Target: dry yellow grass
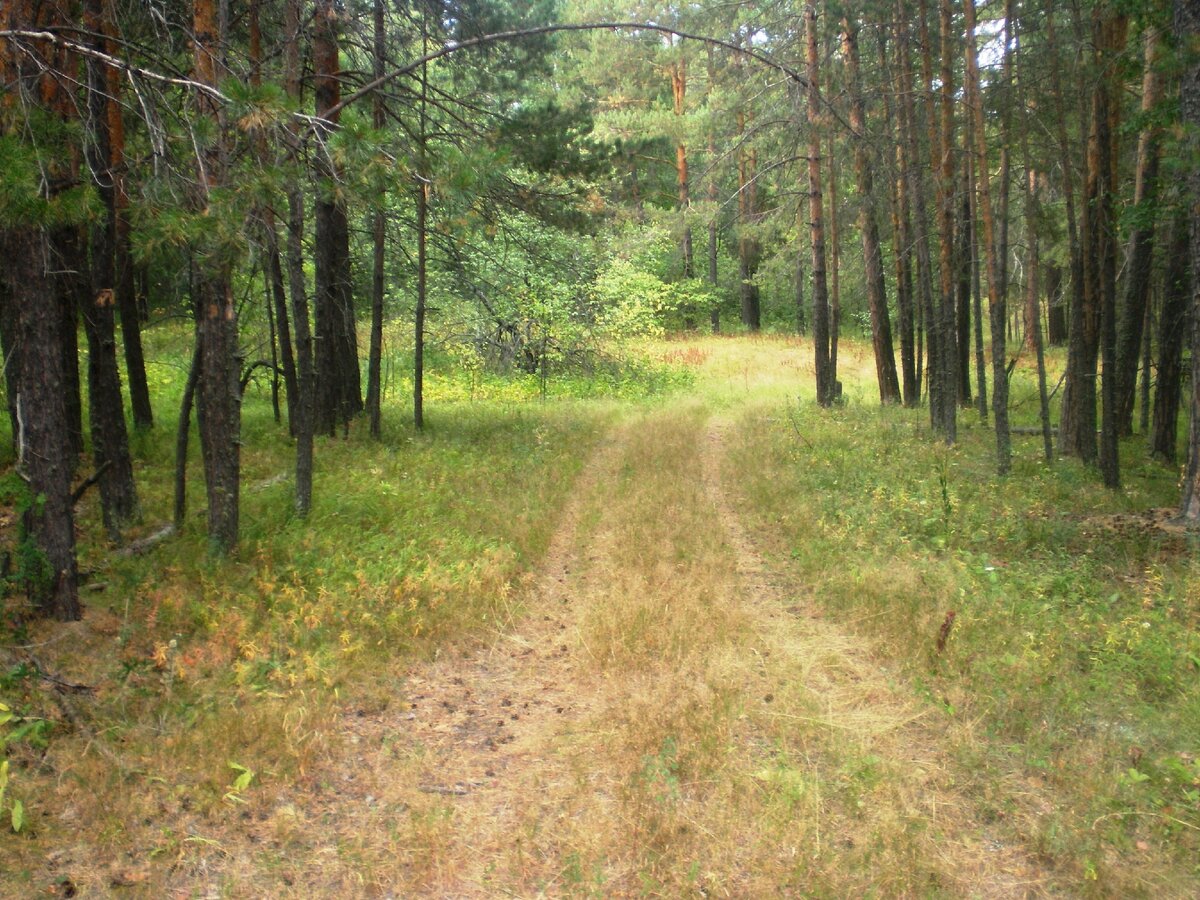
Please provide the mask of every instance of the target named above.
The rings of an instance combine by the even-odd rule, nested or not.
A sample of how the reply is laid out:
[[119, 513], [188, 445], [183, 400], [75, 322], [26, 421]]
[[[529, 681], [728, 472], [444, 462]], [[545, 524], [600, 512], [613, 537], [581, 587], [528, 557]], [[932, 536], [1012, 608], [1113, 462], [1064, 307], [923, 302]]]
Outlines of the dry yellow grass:
[[[135, 791], [138, 762], [85, 754], [66, 778], [84, 780], [103, 792], [111, 814], [63, 852], [80, 872], [99, 846], [119, 847], [129, 855], [83, 881], [133, 896], [782, 896], [1025, 896], [1042, 890], [1036, 862], [984, 820], [949, 748], [962, 738], [852, 631], [821, 618], [801, 586], [770, 565], [738, 514], [734, 475], [723, 466], [729, 411], [750, 401], [789, 395], [811, 380], [806, 352], [795, 342], [700, 341], [704, 374], [696, 397], [632, 415], [617, 426], [582, 476], [538, 576], [481, 643], [445, 647], [429, 662], [397, 659], [389, 676], [335, 698], [315, 693], [306, 704], [255, 704], [253, 714], [201, 721], [189, 733], [166, 735], [184, 761], [209, 760], [205, 772], [169, 772], [181, 788], [155, 813]], [[223, 797], [232, 778], [225, 765], [250, 749], [279, 763], [240, 803]], [[865, 366], [861, 352], [846, 351], [843, 366]]]
[[[801, 591], [771, 572], [738, 522], [721, 476], [722, 426], [708, 424], [705, 407], [697, 404], [656, 412], [625, 424], [594, 463], [566, 520], [525, 620], [484, 650], [419, 668], [407, 680], [414, 723], [390, 739], [392, 804], [407, 810], [389, 851], [407, 864], [386, 880], [400, 890], [436, 896], [555, 895], [743, 896], [848, 894], [1017, 896], [1036, 891], [1039, 876], [1022, 848], [1003, 844], [980, 819], [946, 749], [944, 726], [880, 665], [860, 639], [818, 618]], [[367, 771], [382, 772], [378, 755]]]

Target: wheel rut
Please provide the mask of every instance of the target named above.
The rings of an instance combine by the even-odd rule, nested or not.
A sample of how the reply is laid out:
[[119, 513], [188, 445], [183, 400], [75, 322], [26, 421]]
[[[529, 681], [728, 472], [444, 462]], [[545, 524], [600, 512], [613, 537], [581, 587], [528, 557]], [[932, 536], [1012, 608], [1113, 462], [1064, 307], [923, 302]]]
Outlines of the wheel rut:
[[348, 716], [344, 727], [358, 747], [355, 793], [366, 801], [361, 827], [390, 829], [396, 858], [375, 876], [404, 896], [471, 897], [564, 895], [592, 890], [606, 896], [697, 892], [705, 896], [799, 895], [865, 888], [903, 896], [915, 876], [898, 872], [895, 883], [860, 879], [853, 869], [884, 847], [945, 892], [961, 896], [1008, 897], [1039, 894], [1038, 866], [1024, 848], [991, 829], [957, 781], [945, 726], [857, 636], [824, 619], [806, 590], [765, 557], [739, 516], [735, 492], [721, 476], [730, 422], [693, 407], [652, 413], [616, 427], [583, 469], [523, 602], [482, 642], [405, 671], [402, 697], [379, 716]]

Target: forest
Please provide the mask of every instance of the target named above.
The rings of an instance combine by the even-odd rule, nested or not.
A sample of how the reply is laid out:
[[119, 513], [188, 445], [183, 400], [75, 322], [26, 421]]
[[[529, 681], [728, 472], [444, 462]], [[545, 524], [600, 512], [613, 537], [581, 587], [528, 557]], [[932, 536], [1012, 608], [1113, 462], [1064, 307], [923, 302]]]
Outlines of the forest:
[[761, 0], [646, 0], [0, 0], [0, 344], [7, 416], [0, 419], [0, 894], [7, 896], [1196, 896], [1200, 880], [1200, 356], [1200, 5], [1193, 0]]

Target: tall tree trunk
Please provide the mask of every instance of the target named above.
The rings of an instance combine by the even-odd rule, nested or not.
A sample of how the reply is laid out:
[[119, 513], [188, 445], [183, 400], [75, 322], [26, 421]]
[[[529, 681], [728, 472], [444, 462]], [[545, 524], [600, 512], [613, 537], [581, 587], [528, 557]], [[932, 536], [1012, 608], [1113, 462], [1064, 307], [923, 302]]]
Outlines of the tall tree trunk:
[[999, 162], [997, 200], [997, 273], [999, 281], [998, 289], [1000, 296], [1004, 298], [1006, 311], [1009, 292], [1009, 226], [1011, 183], [1011, 163], [1010, 144], [1014, 139], [1012, 121], [1014, 104], [1012, 99], [1013, 79], [1013, 40], [1012, 35], [1016, 16], [1012, 0], [1004, 0], [1002, 36], [1004, 49], [1001, 67], [1001, 111], [1000, 138], [998, 142]]
[[[933, 69], [933, 40], [929, 28], [930, 17], [926, 0], [917, 0], [918, 13], [917, 17], [920, 54], [921, 93], [925, 100], [920, 107], [927, 134], [930, 172], [934, 180], [935, 214], [929, 227], [934, 233], [940, 225], [941, 205], [937, 198], [936, 186], [940, 184], [940, 157], [939, 98], [934, 88]], [[943, 351], [940, 340], [940, 315], [941, 303], [934, 285], [931, 284], [929, 303], [923, 312], [927, 342], [927, 391], [932, 427], [936, 433], [942, 430], [943, 411], [941, 405], [945, 376], [942, 371]], [[937, 289], [941, 287], [941, 273], [939, 272]], [[941, 243], [939, 234], [939, 264], [941, 255]]]
[[1031, 313], [1027, 327], [1032, 331], [1032, 342], [1036, 356], [1039, 396], [1039, 411], [1042, 428], [1044, 459], [1049, 464], [1053, 459], [1053, 445], [1052, 428], [1039, 303], [1039, 249], [1036, 228], [1037, 194], [1038, 190], [1037, 173], [1029, 167], [1029, 153], [1025, 147], [1025, 164], [1028, 178], [1026, 204], [1028, 255], [1026, 267], [1026, 307]]
[[687, 148], [683, 136], [686, 105], [687, 67], [682, 38], [680, 40], [678, 57], [673, 63], [670, 71], [673, 101], [673, 109], [679, 136], [676, 142], [676, 174], [678, 207], [682, 228], [680, 247], [683, 267], [683, 279], [688, 280], [694, 277], [694, 259], [691, 228], [686, 219], [690, 206], [689, 182]]
[[269, 299], [271, 318], [277, 331], [278, 368], [282, 370], [285, 390], [286, 407], [288, 411], [289, 430], [294, 436], [299, 398], [299, 381], [292, 341], [291, 327], [289, 322], [287, 293], [275, 216], [269, 208], [265, 208], [261, 219], [265, 241], [265, 252], [270, 295]]
[[[1061, 81], [1054, 9], [1049, 8], [1046, 17], [1047, 54], [1051, 57], [1050, 74], [1052, 94], [1055, 102], [1055, 117], [1068, 236], [1071, 298], [1066, 307], [1067, 368], [1060, 407], [1059, 452], [1065, 455], [1077, 455], [1089, 462], [1095, 458], [1095, 421], [1094, 362], [1091, 377], [1087, 373], [1087, 346], [1083, 265], [1083, 251], [1080, 240], [1075, 198], [1075, 173], [1067, 127], [1068, 104]], [[1080, 391], [1089, 392], [1087, 399], [1077, 395]]]
[[[105, 66], [109, 153], [108, 171], [112, 180], [114, 203], [114, 257], [116, 306], [119, 314], [127, 380], [134, 427], [140, 431], [153, 427], [153, 415], [141, 336], [141, 320], [134, 280], [135, 268], [132, 254], [131, 229], [128, 213], [129, 201], [126, 185], [125, 140], [122, 97], [123, 74], [116, 66]], [[114, 56], [119, 55], [115, 37], [115, 4], [104, 1], [103, 22], [107, 53]]]
[[[758, 332], [761, 327], [761, 315], [759, 290], [755, 280], [759, 263], [760, 249], [758, 241], [750, 232], [756, 222], [757, 214], [757, 186], [756, 157], [747, 145], [747, 116], [740, 103], [735, 117], [739, 145], [738, 160], [738, 196], [739, 226], [738, 243], [740, 308], [742, 324], [752, 332]], [[739, 56], [735, 60], [735, 68], [740, 80], [741, 60]]]
[[[707, 142], [709, 171], [708, 184], [708, 199], [712, 207], [707, 228], [707, 270], [709, 282], [712, 286], [714, 297], [718, 292], [719, 281], [718, 274], [718, 219], [717, 214], [719, 195], [716, 164], [718, 157], [716, 143], [716, 130], [711, 124], [708, 129]], [[708, 76], [707, 99], [711, 107], [716, 74], [713, 44], [707, 44], [708, 59], [707, 72]], [[710, 324], [713, 334], [720, 332], [720, 314], [719, 307], [715, 302], [710, 311]]]
[[64, 392], [60, 297], [48, 274], [51, 264], [45, 235], [36, 228], [13, 228], [0, 232], [0, 249], [6, 262], [0, 274], [7, 277], [7, 290], [0, 291], [0, 298], [10, 307], [3, 318], [12, 325], [11, 354], [7, 360], [18, 427], [14, 434], [18, 473], [28, 486], [30, 500], [22, 516], [21, 531], [45, 558], [45, 571], [29, 571], [26, 586], [30, 600], [45, 613], [66, 621], [80, 619], [71, 482], [72, 465]]
[[[914, 353], [913, 279], [912, 274], [913, 263], [911, 214], [906, 187], [907, 171], [909, 167], [906, 132], [903, 123], [905, 102], [900, 96], [900, 91], [893, 88], [883, 92], [887, 133], [894, 135], [896, 144], [894, 154], [895, 170], [889, 184], [889, 205], [893, 236], [897, 305], [897, 322], [901, 355], [900, 372], [903, 402], [906, 407], [914, 407], [920, 402]], [[888, 81], [895, 85], [894, 72], [889, 64], [886, 37], [881, 35], [879, 42], [880, 64]], [[892, 96], [896, 98], [896, 117], [892, 117]]]
[[[16, 454], [16, 472], [28, 489], [19, 529], [21, 544], [30, 550], [22, 573], [28, 598], [44, 613], [67, 621], [80, 618], [71, 482], [74, 466], [67, 410], [63, 328], [67, 318], [63, 308], [67, 294], [61, 282], [50, 274], [57, 267], [51, 256], [49, 235], [36, 225], [9, 222], [0, 227], [0, 321], [5, 331], [5, 364]], [[39, 104], [49, 117], [65, 122], [72, 118], [71, 99], [61, 85], [78, 72], [78, 60], [52, 47], [36, 44], [23, 53], [6, 41], [0, 41], [0, 82], [10, 87], [8, 96], [0, 96], [0, 110], [10, 97], [24, 96]], [[24, 5], [0, 4], [0, 28], [59, 27], [69, 24], [59, 6], [46, 4], [35, 13]], [[49, 168], [28, 177], [42, 197], [53, 202], [55, 185], [73, 182], [72, 166], [49, 154]], [[83, 269], [77, 259], [71, 268]]]
[[935, 375], [931, 374], [931, 406], [935, 428], [942, 433], [948, 445], [957, 440], [957, 376], [956, 372], [957, 350], [954, 296], [954, 152], [955, 138], [953, 64], [955, 34], [951, 0], [940, 0], [939, 19], [941, 44], [940, 95], [940, 131], [936, 145], [937, 188], [940, 288], [936, 321], [930, 325], [937, 333], [938, 367]]
[[[1039, 410], [1042, 428], [1044, 460], [1049, 464], [1053, 459], [1052, 431], [1039, 302], [1040, 255], [1038, 225], [1040, 218], [1039, 174], [1034, 169], [1030, 150], [1028, 118], [1022, 116], [1020, 128], [1020, 141], [1024, 174], [1025, 225], [1027, 250], [1026, 273], [1026, 297], [1025, 304], [1027, 337], [1036, 353], [1039, 396]], [[1012, 0], [1006, 0], [1006, 30], [1010, 32], [1010, 57], [1020, 40], [1020, 27], [1013, 15]], [[1022, 107], [1029, 108], [1026, 71], [1022, 69], [1019, 85]], [[1009, 83], [1011, 87], [1012, 64], [1010, 58]]]
[[807, 334], [807, 322], [805, 292], [804, 288], [806, 276], [803, 250], [797, 246], [796, 255], [795, 278], [796, 330], [798, 335], [803, 336]]
[[970, 373], [971, 359], [971, 329], [972, 249], [974, 224], [971, 213], [970, 192], [971, 178], [970, 167], [964, 159], [963, 172], [963, 186], [957, 226], [956, 283], [956, 333], [957, 355], [957, 401], [961, 407], [968, 409], [973, 405]]
[[901, 397], [891, 333], [874, 190], [874, 173], [865, 135], [866, 121], [860, 74], [857, 27], [847, 17], [842, 20], [843, 36], [842, 47], [848, 69], [851, 103], [850, 122], [854, 143], [854, 165], [859, 196], [859, 223], [863, 246], [868, 301], [878, 386], [881, 402], [885, 404], [900, 403]]
[[995, 426], [998, 474], [1007, 474], [1011, 465], [1011, 441], [1008, 417], [1008, 383], [1006, 369], [1006, 300], [1000, 291], [1001, 285], [998, 256], [998, 241], [995, 226], [987, 157], [987, 144], [980, 87], [976, 35], [976, 17], [973, 3], [964, 3], [967, 43], [966, 51], [968, 104], [973, 122], [978, 196], [983, 225], [984, 246], [987, 265], [989, 306], [992, 344], [993, 384], [992, 407]]
[[424, 353], [427, 283], [427, 225], [429, 194], [429, 185], [426, 179], [419, 175], [416, 187], [416, 222], [418, 255], [417, 262], [417, 298], [414, 321], [414, 426], [419, 429], [424, 428], [423, 401]]
[[[1097, 364], [1103, 346], [1108, 353], [1111, 331], [1113, 363], [1106, 370], [1111, 376], [1108, 388], [1101, 388], [1115, 399], [1115, 321], [1109, 321], [1115, 308], [1115, 219], [1113, 195], [1115, 190], [1115, 131], [1117, 111], [1113, 67], [1124, 42], [1126, 19], [1099, 7], [1093, 13], [1093, 64], [1097, 70], [1091, 100], [1091, 121], [1086, 147], [1085, 201], [1082, 205], [1081, 254], [1082, 296], [1072, 309], [1060, 444], [1063, 452], [1091, 463], [1097, 459], [1096, 422], [1096, 386]], [[1106, 484], [1119, 477], [1116, 461], [1115, 417], [1112, 402], [1101, 400], [1109, 405], [1105, 414], [1112, 419], [1112, 436], [1108, 436], [1102, 420], [1101, 470]]]
[[[208, 535], [211, 548], [218, 553], [232, 552], [238, 540], [240, 472], [240, 391], [238, 379], [236, 306], [233, 297], [230, 267], [224, 248], [209, 248], [197, 273], [195, 298], [198, 336], [203, 362], [197, 390], [197, 414], [208, 501]], [[202, 84], [217, 87], [222, 67], [219, 54], [224, 40], [215, 0], [196, 0], [193, 8], [194, 56], [193, 79]], [[197, 95], [201, 114], [211, 119], [219, 136], [198, 161], [199, 207], [207, 212], [213, 190], [223, 183], [225, 163], [222, 112], [206, 94]]]
[[821, 110], [819, 61], [815, 7], [811, 4], [805, 7], [807, 99], [809, 218], [811, 242], [813, 281], [813, 333], [817, 403], [822, 406], [831, 406], [836, 397], [836, 374], [830, 354], [830, 331], [828, 289], [826, 278], [823, 209], [821, 190], [821, 126], [823, 119]]
[[202, 347], [198, 331], [193, 346], [192, 357], [184, 387], [179, 418], [177, 425], [174, 483], [173, 526], [176, 532], [182, 531], [185, 522], [187, 507], [187, 495], [186, 491], [188, 450], [191, 420], [197, 384], [199, 379], [202, 363]]
[[[317, 394], [315, 399], [317, 432], [333, 435], [339, 425], [347, 431], [350, 420], [363, 410], [350, 266], [349, 231], [345, 201], [336, 189], [337, 169], [326, 147], [319, 151], [320, 164], [318, 193], [315, 205], [315, 307]], [[337, 129], [339, 114], [327, 115], [340, 101], [339, 37], [341, 12], [334, 0], [316, 0], [312, 40], [316, 112], [318, 117], [326, 118], [328, 129]]]
[[828, 134], [828, 154], [826, 158], [829, 181], [829, 219], [830, 259], [831, 267], [829, 275], [830, 287], [830, 318], [829, 322], [831, 367], [836, 376], [839, 354], [840, 333], [842, 320], [841, 291], [841, 234], [839, 208], [839, 183], [840, 175], [834, 134], [831, 129]]
[[282, 421], [280, 402], [280, 371], [277, 328], [273, 300], [273, 293], [268, 266], [264, 274], [264, 305], [268, 327], [268, 338], [270, 349], [271, 399], [274, 423], [278, 426]]
[[[916, 346], [914, 356], [914, 397], [912, 405], [919, 403], [924, 365], [924, 333], [931, 318], [933, 305], [933, 274], [928, 235], [928, 213], [925, 200], [924, 169], [919, 152], [917, 109], [914, 97], [910, 40], [907, 24], [909, 17], [908, 0], [897, 0], [897, 21], [896, 30], [900, 64], [900, 119], [907, 164], [902, 171], [909, 208], [912, 212], [915, 222], [909, 230], [913, 238], [917, 264], [916, 331]], [[928, 38], [927, 29], [923, 23], [921, 27], [924, 39]], [[921, 1], [921, 14], [925, 15], [925, 3]]]
[[[373, 267], [371, 325], [368, 358], [368, 378], [366, 403], [371, 437], [378, 439], [381, 435], [381, 392], [386, 233], [386, 219], [384, 197], [379, 197], [373, 215]], [[385, 33], [384, 0], [373, 0], [373, 75], [378, 79], [384, 75], [386, 50]], [[386, 122], [382, 92], [377, 92], [373, 98], [373, 126], [380, 131]]]
[[74, 474], [74, 460], [83, 454], [85, 448], [82, 409], [82, 396], [79, 363], [78, 331], [80, 310], [91, 294], [89, 273], [82, 270], [85, 260], [81, 257], [73, 262], [69, 267], [72, 278], [58, 278], [58, 286], [63, 295], [58, 305], [64, 318], [61, 326], [64, 388], [64, 400], [70, 438], [69, 445], [73, 461], [72, 470]]
[[1149, 453], [1155, 458], [1171, 464], [1176, 463], [1178, 439], [1178, 418], [1181, 400], [1183, 371], [1182, 360], [1185, 341], [1190, 333], [1189, 321], [1192, 314], [1193, 292], [1190, 262], [1189, 218], [1181, 214], [1174, 226], [1167, 263], [1163, 304], [1158, 333], [1159, 355], [1153, 413], [1153, 423], [1149, 441]]
[[[291, 424], [296, 441], [296, 461], [295, 508], [298, 516], [305, 518], [311, 509], [313, 488], [315, 412], [315, 373], [303, 249], [304, 223], [304, 196], [301, 188], [292, 177], [287, 185], [288, 214], [287, 231], [287, 256], [288, 282], [296, 347], [297, 383], [297, 401], [292, 411], [294, 418]], [[284, 28], [286, 36], [284, 51], [285, 87], [292, 101], [299, 107], [302, 96], [300, 46], [301, 0], [287, 0], [284, 12]]]
[[1149, 297], [1145, 307], [1145, 314], [1143, 326], [1143, 337], [1141, 351], [1141, 376], [1139, 394], [1139, 430], [1144, 435], [1149, 433], [1151, 402], [1151, 385], [1153, 377], [1152, 366], [1152, 338], [1154, 327], [1154, 304]]
[[[1155, 236], [1155, 206], [1158, 193], [1158, 175], [1160, 151], [1159, 128], [1150, 120], [1140, 135], [1137, 152], [1134, 203], [1140, 214], [1129, 239], [1128, 266], [1123, 301], [1118, 311], [1116, 359], [1116, 427], [1119, 435], [1131, 435], [1141, 339], [1149, 296]], [[1159, 77], [1157, 73], [1160, 37], [1156, 28], [1148, 28], [1145, 37], [1145, 57], [1141, 109], [1148, 120], [1160, 98]]]
[[[421, 69], [421, 87], [418, 132], [418, 162], [415, 187], [416, 193], [417, 293], [414, 320], [414, 425], [418, 430], [424, 427], [423, 399], [425, 330], [427, 279], [427, 240], [428, 212], [431, 182], [429, 178], [426, 152], [427, 134], [428, 70], [424, 63]], [[424, 10], [422, 16], [422, 51], [426, 53], [429, 44], [427, 23]]]
[[[1192, 360], [1200, 360], [1200, 162], [1200, 55], [1197, 51], [1197, 43], [1200, 39], [1200, 5], [1192, 0], [1175, 0], [1174, 9], [1175, 31], [1187, 55], [1180, 88], [1181, 117], [1186, 129], [1185, 155], [1180, 158], [1187, 160], [1187, 196], [1190, 202], [1188, 213], [1190, 234], [1191, 281], [1189, 303], [1191, 318], [1189, 330]], [[1188, 454], [1182, 489], [1180, 513], [1183, 518], [1192, 522], [1200, 520], [1200, 365], [1193, 364], [1191, 368], [1192, 388]]]
[[[91, 287], [81, 309], [89, 347], [88, 370], [90, 427], [104, 523], [111, 540], [120, 541], [120, 528], [136, 519], [140, 513], [128, 443], [116, 348], [115, 308], [116, 286], [114, 263], [116, 212], [114, 177], [110, 165], [109, 117], [104, 67], [97, 58], [87, 60], [88, 159], [104, 209], [103, 217], [91, 227]], [[85, 244], [72, 229], [65, 230], [58, 244], [62, 252], [61, 271], [86, 258]], [[92, 35], [93, 49], [104, 52], [102, 0], [87, 0], [85, 20]]]
[[[282, 369], [285, 388], [289, 430], [294, 436], [299, 387], [289, 319], [286, 289], [274, 210], [267, 204], [258, 209], [258, 218], [263, 232], [265, 257], [264, 267], [269, 287], [268, 316], [277, 331], [277, 340], [272, 340], [274, 365], [276, 361], [274, 347], [278, 345], [278, 358], [272, 381], [272, 398], [278, 422], [278, 372]], [[261, 84], [261, 63], [262, 57], [260, 15], [261, 0], [251, 0], [249, 7], [251, 82], [257, 89]], [[265, 166], [270, 162], [265, 134], [260, 131], [255, 137], [256, 151], [261, 164]]]
[[1095, 154], [1089, 152], [1089, 163], [1095, 162], [1094, 182], [1089, 172], [1089, 207], [1095, 215], [1088, 218], [1091, 234], [1089, 258], [1095, 271], [1092, 281], [1095, 287], [1100, 329], [1099, 333], [1103, 370], [1101, 385], [1102, 416], [1100, 442], [1100, 467], [1104, 484], [1111, 489], [1120, 488], [1119, 451], [1117, 423], [1116, 298], [1117, 260], [1118, 138], [1121, 87], [1115, 69], [1117, 59], [1125, 44], [1128, 20], [1122, 15], [1103, 16], [1098, 9], [1094, 14], [1094, 37], [1100, 52], [1099, 61], [1103, 68], [1094, 99], [1095, 129]]
[[1066, 343], [1068, 334], [1065, 296], [1062, 281], [1062, 269], [1057, 264], [1047, 261], [1044, 267], [1046, 274], [1046, 294], [1048, 303], [1047, 318], [1047, 341], [1052, 346], [1060, 346]]
[[967, 153], [968, 188], [968, 202], [970, 223], [969, 242], [973, 335], [976, 382], [976, 407], [981, 423], [986, 425], [989, 421], [987, 363], [985, 350], [982, 277], [982, 264], [980, 246], [978, 195], [975, 185], [976, 181], [975, 160], [973, 154]]

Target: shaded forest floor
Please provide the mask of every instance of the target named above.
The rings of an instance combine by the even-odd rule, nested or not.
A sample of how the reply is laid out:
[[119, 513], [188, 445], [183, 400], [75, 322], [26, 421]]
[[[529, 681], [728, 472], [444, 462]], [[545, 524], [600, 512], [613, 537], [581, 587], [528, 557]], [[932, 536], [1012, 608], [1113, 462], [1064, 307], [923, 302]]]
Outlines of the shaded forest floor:
[[[109, 572], [109, 582], [137, 585], [125, 596], [99, 595], [83, 624], [32, 627], [19, 645], [66, 681], [116, 683], [81, 695], [57, 691], [56, 734], [42, 747], [17, 746], [16, 784], [36, 816], [30, 834], [0, 837], [0, 893], [155, 896], [887, 896], [1192, 895], [1198, 888], [1197, 580], [1187, 534], [1137, 525], [1172, 495], [1173, 476], [1148, 464], [1131, 466], [1127, 491], [1113, 498], [1070, 462], [1048, 468], [1024, 445], [1008, 482], [989, 478], [988, 432], [968, 425], [957, 451], [930, 441], [922, 412], [875, 408], [865, 347], [848, 344], [842, 360], [850, 404], [822, 412], [795, 394], [810, 391], [809, 350], [799, 342], [699, 339], [656, 348], [661, 359], [693, 371], [693, 386], [660, 399], [523, 413], [508, 468], [475, 472], [477, 447], [505, 445], [508, 427], [482, 426], [467, 444], [395, 446], [378, 466], [368, 528], [349, 498], [313, 525], [354, 530], [358, 556], [338, 571], [335, 552], [289, 522], [282, 543], [307, 545], [297, 558], [264, 537], [234, 575], [162, 559], [163, 574]], [[414, 514], [415, 495], [388, 495], [398, 466], [417, 479], [420, 453], [463, 454], [462, 465], [421, 482], [451, 496]], [[418, 555], [424, 578], [397, 574], [434, 520], [457, 523]], [[8, 675], [9, 696], [55, 690]], [[305, 563], [337, 574], [314, 582], [286, 570]], [[206, 610], [178, 597], [199, 579]], [[104, 656], [117, 640], [123, 675]], [[349, 464], [378, 456], [365, 441]]]

